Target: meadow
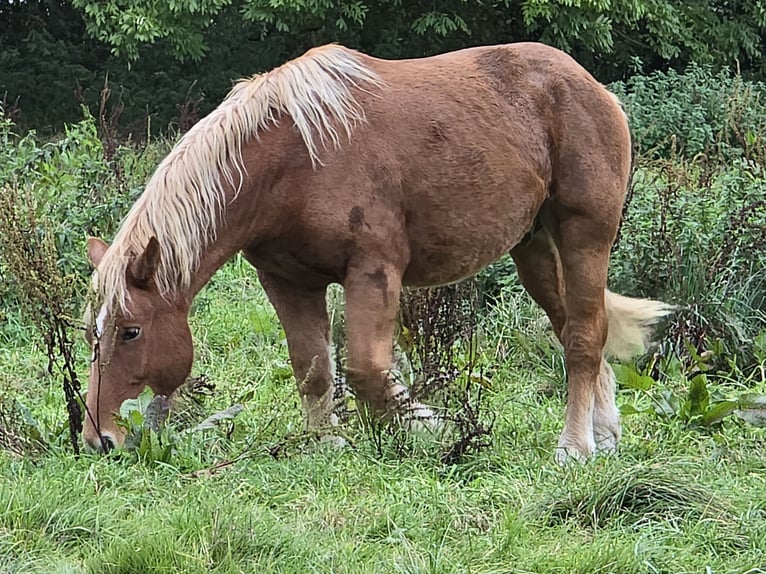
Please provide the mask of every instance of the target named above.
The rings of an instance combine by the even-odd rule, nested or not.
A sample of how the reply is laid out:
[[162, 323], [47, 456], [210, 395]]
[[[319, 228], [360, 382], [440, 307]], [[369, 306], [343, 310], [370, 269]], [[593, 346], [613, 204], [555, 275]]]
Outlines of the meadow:
[[[0, 120], [0, 208], [4, 213], [0, 258], [0, 573], [294, 572], [653, 573], [766, 573], [766, 118], [761, 85], [694, 66], [684, 74], [655, 74], [611, 87], [625, 102], [637, 143], [636, 169], [611, 270], [610, 287], [627, 295], [657, 297], [680, 307], [659, 329], [654, 350], [630, 364], [616, 365], [624, 433], [619, 454], [561, 468], [552, 459], [562, 422], [566, 389], [562, 352], [544, 316], [520, 287], [509, 259], [499, 261], [463, 288], [408, 295], [409, 328], [399, 340], [421, 396], [443, 406], [455, 422], [451, 435], [412, 436], [394, 430], [362, 427], [350, 397], [344, 405], [343, 449], [302, 436], [300, 407], [282, 330], [251, 268], [239, 256], [224, 266], [194, 302], [191, 319], [196, 351], [194, 371], [166, 422], [154, 425], [150, 396], [124, 406], [124, 423], [132, 433], [129, 448], [109, 456], [73, 455], [62, 380], [69, 374], [59, 354], [49, 372], [49, 341], [71, 343], [76, 377], [86, 382], [89, 352], [81, 336], [79, 320], [89, 273], [83, 250], [87, 234], [109, 237], [174, 139], [170, 136], [139, 144], [115, 141], [108, 125], [89, 116], [52, 141], [17, 134], [10, 119]], [[342, 296], [337, 290], [330, 302], [337, 325], [336, 347], [342, 352]], [[63, 325], [64, 339], [52, 338], [50, 329]], [[18, 274], [20, 261], [36, 273]]]

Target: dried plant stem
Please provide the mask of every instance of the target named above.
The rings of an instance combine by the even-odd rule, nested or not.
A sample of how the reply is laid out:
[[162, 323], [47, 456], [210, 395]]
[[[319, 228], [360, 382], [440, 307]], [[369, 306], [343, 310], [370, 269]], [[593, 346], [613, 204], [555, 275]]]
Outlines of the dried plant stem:
[[80, 384], [75, 367], [74, 341], [70, 334], [72, 323], [70, 306], [74, 300], [74, 281], [72, 277], [63, 275], [58, 265], [58, 256], [53, 232], [46, 218], [38, 216], [37, 196], [32, 188], [21, 188], [15, 184], [11, 186], [4, 186], [0, 195], [0, 209], [5, 215], [0, 221], [0, 265], [10, 280], [14, 282], [21, 309], [35, 326], [43, 339], [48, 360], [47, 370], [50, 376], [61, 376], [67, 406], [71, 444], [75, 454], [79, 454], [79, 435], [82, 429], [82, 414], [80, 406]]

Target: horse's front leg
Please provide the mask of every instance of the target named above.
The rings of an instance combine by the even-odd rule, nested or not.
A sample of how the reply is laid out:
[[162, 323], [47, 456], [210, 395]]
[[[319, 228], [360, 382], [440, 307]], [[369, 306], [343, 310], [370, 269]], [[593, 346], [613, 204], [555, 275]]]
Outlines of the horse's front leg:
[[348, 360], [347, 377], [358, 399], [373, 416], [385, 422], [395, 420], [407, 428], [434, 428], [437, 422], [431, 409], [413, 400], [398, 373], [392, 371], [392, 359], [393, 339], [398, 311], [402, 277], [402, 270], [392, 263], [374, 259], [350, 263], [344, 283], [346, 302], [347, 351]]
[[297, 287], [276, 276], [259, 270], [258, 274], [262, 285], [277, 314], [286, 334], [288, 349], [302, 404], [305, 428], [309, 431], [326, 431], [328, 427], [337, 425], [337, 419], [334, 414], [334, 378], [330, 346], [330, 328], [326, 303], [326, 288], [316, 289], [306, 289]]

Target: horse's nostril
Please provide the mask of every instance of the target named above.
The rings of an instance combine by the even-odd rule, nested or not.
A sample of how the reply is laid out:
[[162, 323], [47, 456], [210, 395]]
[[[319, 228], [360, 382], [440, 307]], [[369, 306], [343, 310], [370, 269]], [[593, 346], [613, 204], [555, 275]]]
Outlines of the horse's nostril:
[[115, 448], [114, 440], [108, 435], [102, 435], [101, 440], [102, 446], [104, 453], [107, 453]]

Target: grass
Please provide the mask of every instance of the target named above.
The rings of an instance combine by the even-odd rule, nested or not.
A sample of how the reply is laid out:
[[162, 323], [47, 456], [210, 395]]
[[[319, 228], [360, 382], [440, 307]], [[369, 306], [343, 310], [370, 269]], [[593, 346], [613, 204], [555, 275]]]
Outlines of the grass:
[[[64, 448], [66, 432], [60, 389], [41, 375], [45, 365], [28, 328], [9, 319], [0, 335], [0, 381], [4, 396], [21, 400], [47, 433], [49, 451], [29, 457], [0, 454], [0, 573], [350, 572], [499, 573], [766, 572], [766, 463], [763, 458], [766, 432], [731, 419], [717, 432], [703, 432], [645, 414], [626, 417], [621, 454], [564, 469], [554, 465], [552, 452], [563, 419], [563, 362], [538, 309], [524, 295], [511, 289], [485, 323], [480, 361], [493, 384], [485, 391], [486, 408], [497, 414], [491, 446], [452, 465], [442, 464], [435, 441], [402, 442], [401, 437], [384, 434], [377, 442], [352, 421], [347, 428], [353, 446], [343, 448], [286, 440], [300, 428], [300, 408], [288, 365], [284, 335], [251, 270], [239, 259], [225, 267], [196, 301], [191, 324], [197, 340], [196, 373], [205, 373], [216, 388], [198, 418], [239, 401], [246, 407], [233, 427], [179, 436], [169, 464], [123, 457], [71, 456]], [[634, 400], [630, 391], [620, 391], [619, 402]], [[272, 455], [280, 442], [289, 445]]]
[[[625, 294], [658, 297], [683, 306], [667, 329], [664, 349], [673, 348], [679, 357], [659, 365], [651, 389], [621, 388], [617, 403], [626, 408], [620, 454], [565, 468], [553, 464], [553, 450], [562, 425], [566, 391], [564, 359], [543, 315], [518, 286], [506, 257], [484, 275], [483, 292], [500, 296], [491, 313], [481, 319], [477, 365], [484, 382], [482, 412], [496, 416], [489, 447], [444, 464], [444, 446], [433, 440], [364, 432], [354, 417], [343, 429], [351, 446], [339, 449], [300, 439], [301, 415], [283, 332], [252, 271], [240, 258], [226, 265], [195, 300], [190, 321], [196, 342], [195, 376], [205, 375], [214, 390], [199, 403], [185, 398], [171, 417], [171, 428], [189, 429], [213, 413], [239, 403], [245, 410], [231, 422], [207, 431], [172, 435], [173, 452], [165, 462], [131, 453], [107, 457], [71, 456], [61, 382], [49, 379], [38, 333], [14, 309], [15, 284], [0, 271], [0, 540], [0, 574], [197, 572], [510, 573], [766, 573], [766, 432], [732, 416], [709, 429], [679, 415], [657, 416], [653, 407], [663, 390], [688, 398], [692, 368], [707, 356], [710, 401], [766, 392], [766, 337], [763, 119], [753, 87], [696, 69], [686, 77], [636, 79], [624, 95], [642, 154], [611, 274], [612, 286]], [[140, 150], [126, 146], [107, 154], [93, 119], [88, 117], [55, 142], [12, 137], [13, 123], [0, 120], [0, 135], [11, 142], [0, 151], [0, 183], [40, 194], [40, 220], [50, 223], [57, 239], [57, 269], [83, 279], [88, 270], [82, 243], [87, 233], [109, 237], [172, 142], [160, 141]], [[79, 339], [80, 378], [86, 380], [88, 350]], [[700, 121], [700, 96], [711, 112]], [[689, 87], [665, 96], [670, 84]]]

